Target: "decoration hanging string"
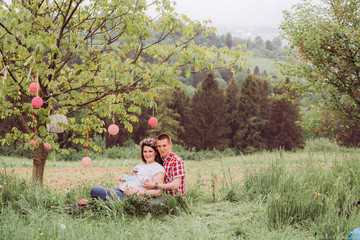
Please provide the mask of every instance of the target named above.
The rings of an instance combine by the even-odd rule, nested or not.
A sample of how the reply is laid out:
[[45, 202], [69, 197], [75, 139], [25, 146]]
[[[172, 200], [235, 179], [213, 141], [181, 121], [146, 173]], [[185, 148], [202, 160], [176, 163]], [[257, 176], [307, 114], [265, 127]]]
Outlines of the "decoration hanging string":
[[[112, 110], [112, 101], [110, 98], [109, 110], [110, 114], [112, 117], [112, 124], [114, 124], [114, 112]], [[110, 127], [108, 130], [109, 136], [108, 134], [109, 138], [111, 134], [110, 133], [110, 129], [109, 131]]]
[[[36, 121], [35, 110], [35, 106], [33, 106], [33, 124], [34, 128], [33, 126], [34, 135], [33, 136], [37, 135], [36, 134]], [[35, 81], [35, 76], [36, 72], [34, 69], [34, 83]]]
[[[30, 56], [24, 64], [24, 66], [30, 67], [28, 66], [30, 66], [30, 62], [33, 58], [33, 62], [35, 65], [35, 58], [34, 60], [32, 55], [31, 58]], [[27, 81], [28, 82], [29, 82], [32, 70], [32, 68], [31, 66], [28, 74]], [[34, 81], [35, 83], [35, 79], [34, 77]]]
[[[39, 74], [37, 69], [36, 72], [36, 81], [38, 90], [37, 91], [37, 97], [39, 97], [39, 87], [40, 89], [39, 80]], [[35, 81], [35, 71], [34, 73], [34, 83]]]
[[34, 112], [33, 113], [33, 123], [34, 129], [33, 127], [34, 137], [36, 134], [36, 122], [35, 111], [35, 107], [33, 107]]
[[9, 66], [7, 65], [0, 71], [0, 75], [3, 71], [4, 72], [3, 81], [3, 85], [1, 89], [0, 90], [0, 97], [2, 93], [2, 89], [5, 88], [5, 79], [6, 81]]
[[[88, 109], [89, 97], [89, 93], [87, 93], [87, 103], [86, 114], [87, 118], [86, 122], [87, 120], [86, 127], [86, 156], [87, 158], [88, 146], [88, 125], [89, 121], [88, 116]], [[86, 93], [85, 89], [84, 91], [84, 95]]]
[[[112, 95], [111, 99], [111, 103], [110, 107], [112, 108], [113, 105], [115, 101], [116, 97], [115, 95]], [[111, 109], [112, 115], [112, 119], [113, 125], [115, 123], [114, 116], [114, 110]]]

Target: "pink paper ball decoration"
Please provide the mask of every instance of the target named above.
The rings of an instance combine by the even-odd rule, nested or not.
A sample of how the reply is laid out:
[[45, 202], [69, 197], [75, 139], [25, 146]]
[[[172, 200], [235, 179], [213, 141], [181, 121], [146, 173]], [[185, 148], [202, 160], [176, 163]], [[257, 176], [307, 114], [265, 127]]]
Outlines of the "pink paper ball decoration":
[[151, 127], [155, 127], [158, 123], [158, 121], [155, 117], [151, 117], [148, 121], [148, 123]]
[[115, 124], [111, 124], [108, 128], [108, 131], [110, 135], [116, 135], [119, 131], [119, 127]]
[[32, 100], [32, 104], [34, 108], [39, 108], [43, 105], [43, 101], [41, 97], [34, 97]]
[[40, 88], [38, 84], [34, 82], [32, 82], [29, 87], [29, 89], [31, 93], [35, 93], [39, 91]]
[[84, 167], [87, 167], [91, 165], [91, 159], [88, 157], [84, 157], [81, 162]]
[[52, 148], [50, 144], [48, 143], [43, 143], [45, 149], [47, 150], [51, 150]]
[[37, 149], [39, 145], [37, 141], [32, 140], [29, 142], [29, 146], [32, 144], [34, 147], [34, 149]]

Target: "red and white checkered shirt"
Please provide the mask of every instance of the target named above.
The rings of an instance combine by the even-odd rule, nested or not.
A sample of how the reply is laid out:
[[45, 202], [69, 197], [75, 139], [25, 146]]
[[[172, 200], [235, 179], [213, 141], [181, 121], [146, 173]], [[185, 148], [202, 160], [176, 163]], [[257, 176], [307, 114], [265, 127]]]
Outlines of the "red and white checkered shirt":
[[185, 182], [185, 174], [184, 161], [177, 155], [172, 152], [170, 152], [170, 154], [164, 159], [163, 160], [163, 165], [165, 169], [165, 184], [171, 182], [176, 178], [181, 177], [181, 183], [178, 189], [174, 190], [166, 190], [166, 193], [169, 194], [173, 195], [173, 196], [179, 193], [183, 196], [185, 196], [185, 190], [184, 192]]

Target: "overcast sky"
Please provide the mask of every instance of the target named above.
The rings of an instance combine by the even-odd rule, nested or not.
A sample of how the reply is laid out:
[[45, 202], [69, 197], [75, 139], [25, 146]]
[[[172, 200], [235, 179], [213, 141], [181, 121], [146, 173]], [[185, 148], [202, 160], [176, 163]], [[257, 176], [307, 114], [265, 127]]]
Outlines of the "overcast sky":
[[291, 10], [292, 6], [300, 2], [300, 0], [174, 0], [177, 4], [176, 10], [178, 13], [182, 13], [188, 16], [193, 20], [212, 20], [212, 25], [216, 27], [222, 26], [223, 27], [243, 27], [247, 28], [260, 27], [267, 27], [278, 28], [282, 20], [282, 10]]

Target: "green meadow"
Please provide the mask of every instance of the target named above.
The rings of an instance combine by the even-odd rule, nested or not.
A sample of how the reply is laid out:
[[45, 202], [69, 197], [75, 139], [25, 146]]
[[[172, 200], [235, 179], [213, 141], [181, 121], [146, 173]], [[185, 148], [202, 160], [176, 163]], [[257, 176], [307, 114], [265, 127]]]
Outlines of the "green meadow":
[[[69, 207], [68, 204], [76, 202], [82, 198], [90, 199], [89, 190], [89, 182], [108, 187], [115, 187], [114, 182], [96, 176], [93, 172], [104, 167], [109, 169], [109, 179], [122, 172], [111, 173], [111, 168], [127, 168], [135, 165], [140, 160], [136, 159], [120, 160], [96, 159], [86, 172], [92, 170], [88, 180], [64, 189], [46, 184], [42, 187], [31, 182], [29, 175], [17, 170], [31, 168], [31, 160], [0, 156], [0, 199], [0, 227], [1, 239], [192, 239], [347, 239], [351, 231], [360, 226], [360, 177], [360, 149], [346, 149], [321, 139], [316, 141], [308, 142], [305, 149], [294, 152], [275, 151], [228, 157], [225, 156], [208, 160], [197, 160], [185, 159], [186, 171], [186, 191], [187, 195], [185, 199], [166, 197], [164, 203], [149, 207], [149, 200], [131, 197], [124, 201], [90, 201], [87, 207]], [[79, 162], [60, 162], [49, 160], [44, 171], [79, 168]]]

